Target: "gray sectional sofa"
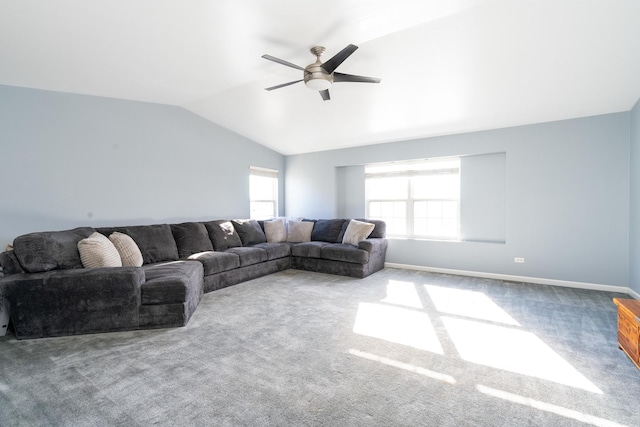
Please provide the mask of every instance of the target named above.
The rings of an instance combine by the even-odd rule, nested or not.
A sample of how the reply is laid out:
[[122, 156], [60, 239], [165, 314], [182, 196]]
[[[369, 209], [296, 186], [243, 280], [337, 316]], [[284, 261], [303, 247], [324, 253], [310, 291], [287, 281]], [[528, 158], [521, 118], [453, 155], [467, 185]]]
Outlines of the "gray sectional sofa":
[[[30, 233], [16, 238], [11, 251], [0, 253], [0, 262], [5, 276], [0, 278], [0, 285], [10, 304], [11, 318], [16, 337], [21, 339], [152, 328], [178, 327], [186, 325], [205, 293], [269, 274], [291, 268], [363, 278], [383, 268], [387, 249], [384, 221], [360, 220], [376, 225], [369, 236], [355, 245], [341, 242], [351, 220], [345, 219], [325, 220], [303, 220], [313, 223], [308, 241], [287, 241], [269, 242], [264, 231], [264, 222], [220, 220], [216, 221], [100, 228], [83, 227], [64, 231]], [[140, 266], [84, 268], [77, 244], [96, 232], [107, 237], [117, 233], [125, 234], [133, 239], [142, 257]]]

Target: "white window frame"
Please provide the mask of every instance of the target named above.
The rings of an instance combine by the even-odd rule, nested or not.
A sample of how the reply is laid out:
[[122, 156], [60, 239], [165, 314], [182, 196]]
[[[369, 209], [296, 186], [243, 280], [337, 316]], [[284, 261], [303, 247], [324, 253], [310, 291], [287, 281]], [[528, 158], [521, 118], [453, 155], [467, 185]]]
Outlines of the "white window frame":
[[[412, 238], [419, 239], [448, 240], [460, 241], [460, 190], [459, 186], [460, 168], [460, 157], [448, 157], [434, 159], [372, 164], [365, 166], [365, 188], [372, 183], [369, 179], [382, 178], [407, 178], [406, 198], [383, 199], [379, 198], [369, 198], [369, 190], [364, 191], [366, 195], [365, 206], [367, 218], [385, 220], [384, 215], [373, 215], [371, 207], [371, 203], [400, 202], [405, 203], [405, 233], [393, 233], [393, 227], [387, 226], [387, 236], [392, 237]], [[418, 234], [415, 230], [415, 214], [414, 209], [416, 202], [422, 202], [455, 203], [455, 233], [443, 235], [424, 233]], [[412, 178], [417, 177], [435, 175], [438, 174], [448, 174], [457, 175], [458, 179], [457, 194], [453, 194], [449, 197], [437, 198], [420, 198], [414, 197], [413, 187], [415, 183]], [[439, 216], [438, 221], [447, 220]]]
[[[250, 195], [250, 218], [258, 220], [273, 218], [278, 216], [278, 171], [273, 169], [253, 166], [250, 166], [250, 187], [249, 191]], [[273, 179], [272, 190], [271, 194], [266, 194], [262, 195], [258, 198], [253, 199], [254, 193], [251, 189], [251, 177], [264, 177]], [[258, 213], [262, 209], [258, 208], [258, 204], [271, 204], [272, 208], [269, 213], [262, 212]]]

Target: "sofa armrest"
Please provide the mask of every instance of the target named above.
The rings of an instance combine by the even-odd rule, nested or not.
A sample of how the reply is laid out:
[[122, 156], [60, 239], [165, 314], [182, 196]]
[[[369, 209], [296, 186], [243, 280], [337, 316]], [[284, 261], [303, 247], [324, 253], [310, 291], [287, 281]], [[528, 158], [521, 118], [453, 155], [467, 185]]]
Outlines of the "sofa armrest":
[[15, 255], [14, 251], [8, 251], [0, 253], [0, 265], [2, 268], [5, 275], [17, 274], [18, 273], [23, 273], [24, 271]]
[[374, 252], [381, 252], [384, 254], [386, 254], [388, 244], [387, 239], [383, 238], [369, 238], [359, 242], [358, 247], [371, 253]]
[[386, 253], [388, 245], [388, 240], [385, 238], [369, 238], [358, 243], [358, 248], [369, 251], [369, 262], [367, 266], [368, 275], [380, 270], [384, 268], [386, 257]]
[[5, 294], [11, 305], [11, 317], [17, 338], [31, 338], [66, 335], [128, 329], [136, 329], [139, 323], [138, 312], [141, 299], [141, 286], [145, 280], [144, 269], [137, 267], [78, 269], [58, 270], [41, 273], [5, 276], [2, 281], [5, 286]]

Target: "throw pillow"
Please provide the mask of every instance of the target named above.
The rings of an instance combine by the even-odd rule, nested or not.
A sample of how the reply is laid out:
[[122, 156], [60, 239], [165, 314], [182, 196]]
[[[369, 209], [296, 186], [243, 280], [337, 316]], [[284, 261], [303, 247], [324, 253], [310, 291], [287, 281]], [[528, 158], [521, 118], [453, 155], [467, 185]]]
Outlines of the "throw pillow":
[[232, 224], [240, 237], [243, 246], [248, 246], [260, 243], [266, 243], [266, 238], [265, 234], [259, 224], [256, 220], [232, 220]]
[[94, 232], [88, 237], [79, 241], [77, 245], [83, 267], [88, 268], [115, 267], [122, 267], [122, 262], [119, 253], [111, 241], [106, 237], [98, 232]]
[[274, 243], [285, 242], [287, 239], [287, 234], [285, 226], [285, 222], [284, 218], [278, 218], [273, 220], [264, 222], [264, 226], [266, 237], [268, 243]]
[[349, 221], [342, 219], [337, 219], [325, 220], [321, 219], [316, 221], [312, 231], [311, 238], [312, 241], [322, 241], [332, 243], [340, 243], [342, 240], [341, 232], [343, 229], [343, 224]]
[[122, 266], [127, 267], [133, 266], [138, 267], [142, 266], [143, 262], [143, 258], [140, 250], [135, 241], [129, 236], [123, 233], [117, 232], [113, 232], [109, 237], [109, 239], [113, 244], [119, 254], [122, 261]]
[[368, 223], [355, 220], [351, 220], [348, 225], [344, 235], [342, 243], [349, 244], [357, 246], [359, 242], [366, 239], [371, 233], [375, 227], [375, 224]]
[[303, 221], [289, 221], [289, 229], [287, 237], [287, 242], [307, 242], [311, 241], [311, 234], [314, 224], [313, 222]]
[[242, 242], [231, 221], [224, 220], [208, 221], [204, 223], [213, 244], [214, 250], [222, 252], [230, 248], [242, 246]]
[[170, 225], [171, 229], [176, 245], [177, 245], [178, 255], [180, 259], [188, 258], [191, 254], [209, 251], [213, 251], [213, 246], [207, 230], [204, 224], [199, 222], [185, 222], [187, 223], [175, 224]]

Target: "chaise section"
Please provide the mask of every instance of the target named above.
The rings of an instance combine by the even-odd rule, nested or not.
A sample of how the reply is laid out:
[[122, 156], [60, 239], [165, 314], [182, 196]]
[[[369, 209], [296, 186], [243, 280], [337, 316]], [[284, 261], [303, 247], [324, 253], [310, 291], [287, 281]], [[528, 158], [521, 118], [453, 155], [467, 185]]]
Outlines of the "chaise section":
[[20, 274], [9, 276], [3, 279], [11, 306], [12, 322], [17, 339], [49, 337], [137, 329], [139, 325], [138, 309], [141, 299], [141, 287], [145, 280], [144, 271], [138, 267], [123, 267], [119, 268], [77, 269], [60, 270], [31, 274]]
[[203, 267], [201, 263], [196, 261], [176, 261], [160, 264], [148, 265], [143, 267], [146, 277], [146, 281], [141, 287], [140, 327], [173, 327], [186, 325], [201, 299], [204, 293]]

